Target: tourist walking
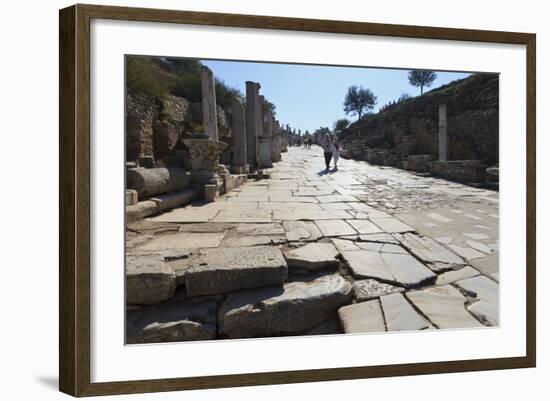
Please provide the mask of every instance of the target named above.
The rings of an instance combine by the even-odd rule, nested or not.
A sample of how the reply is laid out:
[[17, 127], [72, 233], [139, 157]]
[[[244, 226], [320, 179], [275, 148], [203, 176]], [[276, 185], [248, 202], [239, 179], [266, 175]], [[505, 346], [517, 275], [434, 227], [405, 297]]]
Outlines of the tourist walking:
[[338, 167], [337, 165], [340, 155], [340, 146], [337, 138], [334, 138], [333, 142], [332, 153], [333, 160], [334, 160], [335, 168], [337, 171]]
[[330, 162], [332, 158], [333, 152], [332, 154], [333, 146], [333, 142], [330, 136], [331, 135], [326, 134], [323, 143], [323, 149], [326, 167], [326, 171], [328, 172], [330, 166]]

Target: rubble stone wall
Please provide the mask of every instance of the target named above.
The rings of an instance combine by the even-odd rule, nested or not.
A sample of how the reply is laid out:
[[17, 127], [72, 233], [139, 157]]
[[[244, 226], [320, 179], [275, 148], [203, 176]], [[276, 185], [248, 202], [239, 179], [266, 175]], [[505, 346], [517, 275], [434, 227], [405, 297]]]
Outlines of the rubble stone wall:
[[[448, 138], [449, 160], [481, 160], [488, 166], [498, 164], [499, 126], [499, 79], [497, 74], [475, 74], [463, 80], [457, 81], [420, 96], [398, 103], [382, 112], [365, 118], [353, 124], [341, 134], [341, 142], [345, 151], [343, 155], [350, 158], [399, 167], [409, 155], [430, 155], [434, 160], [438, 160], [438, 108], [440, 104], [447, 103], [448, 121]], [[379, 153], [372, 153], [373, 148]]]

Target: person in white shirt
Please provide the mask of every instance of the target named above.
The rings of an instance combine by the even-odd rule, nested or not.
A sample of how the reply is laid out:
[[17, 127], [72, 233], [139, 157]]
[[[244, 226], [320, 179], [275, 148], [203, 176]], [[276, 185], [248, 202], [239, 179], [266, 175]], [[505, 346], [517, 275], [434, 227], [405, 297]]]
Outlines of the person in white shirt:
[[332, 157], [334, 161], [336, 171], [338, 168], [338, 166], [337, 166], [340, 155], [340, 146], [338, 141], [337, 138], [334, 138], [333, 142], [332, 151]]

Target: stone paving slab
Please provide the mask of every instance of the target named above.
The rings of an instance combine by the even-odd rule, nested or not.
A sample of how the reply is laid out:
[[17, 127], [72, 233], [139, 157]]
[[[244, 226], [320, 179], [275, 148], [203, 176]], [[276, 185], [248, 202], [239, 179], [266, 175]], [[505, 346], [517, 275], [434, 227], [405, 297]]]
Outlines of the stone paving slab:
[[432, 283], [436, 281], [436, 275], [429, 269], [410, 255], [406, 254], [384, 253], [365, 250], [359, 251], [346, 251], [342, 252], [343, 259], [348, 263], [353, 275], [357, 278], [372, 278], [393, 284], [409, 288]]
[[352, 220], [345, 220], [360, 234], [370, 234], [381, 233], [384, 231], [369, 220], [362, 220], [354, 219]]
[[323, 210], [319, 211], [301, 210], [298, 209], [294, 210], [273, 210], [273, 220], [290, 220], [288, 221], [297, 220], [323, 220], [346, 219], [350, 219], [351, 215], [346, 212], [342, 210], [328, 211]]
[[323, 235], [327, 237], [331, 237], [357, 234], [356, 230], [351, 226], [343, 220], [315, 220], [315, 223]]
[[314, 222], [306, 221], [284, 221], [283, 225], [286, 235], [288, 241], [315, 241], [321, 238], [322, 234], [317, 227]]
[[467, 306], [468, 310], [481, 321], [490, 326], [499, 326], [499, 287], [496, 282], [484, 276], [479, 275], [479, 276], [468, 278], [455, 282], [455, 285], [469, 293], [470, 295], [475, 296], [478, 300], [473, 302]]
[[397, 219], [392, 217], [373, 217], [369, 215], [370, 220], [377, 226], [381, 228], [384, 232], [391, 233], [399, 233], [412, 232], [416, 230]]
[[268, 223], [272, 222], [272, 212], [267, 210], [240, 210], [226, 209], [219, 211], [215, 218], [212, 219], [213, 222], [232, 222], [237, 223], [241, 222], [256, 223]]
[[288, 270], [286, 262], [278, 247], [264, 246], [246, 247], [202, 249], [198, 257], [194, 259], [191, 267], [186, 271], [185, 278], [186, 289], [189, 296], [219, 294], [237, 290], [281, 283], [288, 278]]
[[154, 254], [152, 255], [126, 255], [125, 285], [126, 303], [133, 305], [150, 305], [162, 302], [173, 296], [177, 284], [175, 272], [169, 266], [164, 263], [164, 259], [159, 255]]
[[329, 269], [337, 269], [339, 266], [339, 260], [335, 258], [339, 255], [339, 252], [332, 243], [311, 243], [304, 246], [284, 251], [284, 255], [288, 265], [289, 269], [297, 268], [300, 269], [312, 270]]
[[394, 235], [401, 243], [404, 247], [408, 249], [411, 253], [424, 262], [429, 264], [428, 266], [433, 270], [437, 272], [447, 270], [452, 267], [464, 265], [465, 261], [457, 255], [442, 245], [430, 238], [426, 237], [422, 237], [418, 235], [410, 233], [406, 233], [404, 234], [396, 234]]
[[467, 299], [462, 295], [460, 291], [450, 285], [445, 285], [417, 291], [410, 291], [406, 293], [406, 297], [433, 323], [440, 329], [477, 327], [483, 327], [483, 325], [467, 311], [465, 306]]
[[358, 201], [360, 200], [353, 196], [347, 195], [328, 195], [324, 196], [317, 196], [316, 199], [321, 203], [343, 202], [360, 202]]
[[266, 210], [294, 210], [298, 209], [300, 210], [317, 211], [321, 211], [322, 207], [316, 203], [310, 203], [288, 202], [259, 202], [259, 209]]
[[158, 216], [147, 219], [148, 220], [158, 222], [172, 222], [177, 223], [200, 222], [206, 222], [213, 218], [218, 213], [219, 209], [209, 209], [193, 208], [190, 207], [186, 208], [178, 208], [162, 214]]
[[140, 251], [157, 251], [176, 250], [194, 248], [213, 248], [219, 246], [225, 235], [225, 233], [214, 232], [212, 233], [199, 233], [177, 232], [179, 233], [165, 235], [154, 239], [144, 245], [137, 248]]
[[416, 312], [406, 299], [399, 293], [395, 293], [388, 295], [382, 296], [380, 300], [385, 318], [386, 325], [388, 331], [404, 331], [421, 330], [429, 328], [430, 324]]
[[378, 299], [365, 302], [344, 306], [338, 310], [338, 313], [342, 328], [345, 333], [358, 333], [379, 332], [383, 332], [386, 330], [382, 311]]
[[470, 266], [466, 266], [457, 270], [453, 270], [443, 273], [439, 275], [436, 281], [436, 285], [441, 285], [450, 284], [457, 281], [468, 278], [476, 276], [480, 274], [480, 272], [474, 268]]

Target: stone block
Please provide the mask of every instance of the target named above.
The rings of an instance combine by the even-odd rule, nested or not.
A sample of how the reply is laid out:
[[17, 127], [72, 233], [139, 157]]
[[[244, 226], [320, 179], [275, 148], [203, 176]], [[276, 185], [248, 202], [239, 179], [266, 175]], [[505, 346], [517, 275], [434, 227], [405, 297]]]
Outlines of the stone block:
[[241, 338], [298, 333], [312, 328], [320, 324], [351, 300], [351, 285], [342, 277], [338, 275], [329, 275], [307, 282], [292, 282], [277, 286], [268, 287], [232, 293], [227, 297], [220, 310], [218, 322], [218, 331], [232, 338]]
[[138, 195], [137, 191], [129, 189], [131, 190], [125, 190], [125, 206], [136, 205], [134, 204], [138, 203]]
[[205, 295], [227, 293], [235, 290], [265, 286], [281, 283], [288, 278], [288, 270], [286, 262], [278, 247], [266, 246], [251, 247], [239, 247], [208, 249], [202, 249], [199, 255], [193, 262], [193, 266], [186, 271], [185, 284], [189, 296]]
[[165, 264], [163, 259], [159, 254], [145, 255], [128, 255], [126, 259], [126, 303], [132, 305], [150, 305], [159, 303], [168, 299], [173, 296], [176, 286], [176, 276], [174, 272], [169, 266]]
[[153, 201], [148, 200], [148, 201], [139, 202], [133, 205], [127, 206], [125, 207], [126, 219], [127, 222], [133, 222], [158, 213], [157, 203]]
[[159, 211], [163, 211], [171, 209], [190, 203], [198, 197], [198, 192], [193, 189], [184, 189], [186, 190], [171, 193], [169, 194], [158, 195], [149, 199], [156, 203]]
[[137, 191], [140, 199], [161, 194], [183, 190], [188, 186], [190, 179], [190, 172], [180, 168], [153, 168], [149, 169], [141, 168], [137, 168], [127, 170], [127, 188], [132, 189]]

